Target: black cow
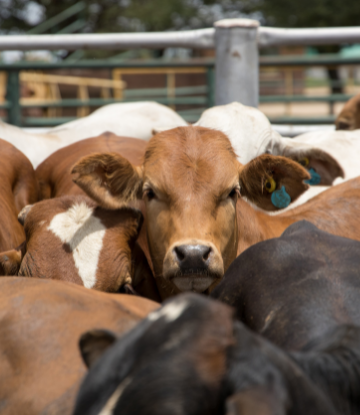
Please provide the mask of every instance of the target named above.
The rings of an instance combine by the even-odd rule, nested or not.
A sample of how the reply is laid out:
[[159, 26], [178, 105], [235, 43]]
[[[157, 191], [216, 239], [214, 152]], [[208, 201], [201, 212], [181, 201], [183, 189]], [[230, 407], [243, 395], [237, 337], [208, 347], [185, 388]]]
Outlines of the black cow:
[[[252, 332], [234, 318], [232, 308], [197, 294], [184, 294], [167, 301], [160, 309], [152, 313], [129, 333], [117, 340], [111, 333], [99, 331], [86, 333], [80, 340], [80, 346], [85, 361], [93, 364], [80, 389], [73, 415], [110, 415], [241, 415], [334, 415], [356, 413], [360, 392], [360, 379], [355, 368], [360, 360], [360, 331], [357, 327], [347, 326], [340, 327], [313, 343], [307, 352], [286, 353], [259, 335]], [[106, 347], [113, 344], [99, 357]]]
[[222, 281], [210, 295], [236, 308], [236, 317], [252, 329], [286, 350], [300, 350], [310, 341], [341, 324], [360, 324], [360, 242], [330, 234], [320, 230], [308, 222], [302, 221], [290, 226], [280, 237], [259, 243], [251, 247], [243, 253], [231, 264]]

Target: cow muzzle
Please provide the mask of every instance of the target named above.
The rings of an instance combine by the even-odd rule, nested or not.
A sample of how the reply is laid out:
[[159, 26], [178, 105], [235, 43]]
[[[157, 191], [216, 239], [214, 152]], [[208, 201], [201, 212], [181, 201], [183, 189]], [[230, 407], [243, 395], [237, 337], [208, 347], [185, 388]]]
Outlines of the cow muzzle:
[[222, 278], [224, 271], [222, 258], [215, 246], [212, 244], [192, 241], [192, 243], [175, 244], [169, 249], [165, 257], [163, 265], [163, 274], [164, 278], [170, 280], [182, 291], [203, 292]]

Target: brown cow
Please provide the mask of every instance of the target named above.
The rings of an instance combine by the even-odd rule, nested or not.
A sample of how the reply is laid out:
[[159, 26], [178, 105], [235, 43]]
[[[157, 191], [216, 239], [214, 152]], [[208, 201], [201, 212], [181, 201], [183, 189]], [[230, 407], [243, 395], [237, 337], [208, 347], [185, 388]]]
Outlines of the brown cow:
[[335, 123], [336, 127], [336, 130], [353, 130], [360, 129], [360, 94], [358, 94], [351, 98], [345, 105], [340, 113], [336, 119]]
[[7, 275], [14, 275], [61, 280], [77, 283], [86, 287], [109, 292], [116, 292], [125, 285], [130, 284], [137, 287], [140, 294], [147, 287], [149, 298], [159, 300], [155, 284], [150, 285], [153, 279], [150, 271], [150, 279], [144, 275], [144, 268], [137, 265], [147, 260], [141, 257], [142, 252], [135, 243], [143, 220], [141, 211], [131, 208], [125, 208], [109, 211], [97, 206], [94, 201], [85, 196], [65, 196], [39, 202], [25, 207], [19, 216], [19, 220], [24, 226], [27, 242], [17, 249], [4, 252], [0, 255], [0, 273]]
[[86, 195], [79, 187], [74, 184], [70, 173], [73, 165], [83, 156], [104, 151], [120, 153], [132, 163], [139, 166], [142, 162], [147, 143], [146, 141], [138, 139], [125, 137], [121, 137], [109, 132], [107, 132], [97, 137], [82, 140], [61, 149], [52, 154], [37, 167], [35, 173], [39, 184], [40, 194], [40, 200], [56, 197], [70, 195]]
[[86, 373], [86, 368], [81, 358], [78, 348], [78, 339], [85, 330], [93, 330], [103, 326], [108, 330], [113, 330], [120, 335], [132, 328], [151, 311], [158, 307], [157, 303], [137, 297], [125, 295], [101, 293], [68, 283], [46, 280], [8, 277], [0, 278], [0, 330], [1, 334], [0, 351], [0, 406], [2, 415], [37, 415], [41, 414], [66, 415], [72, 413], [76, 395], [83, 377]]
[[25, 155], [24, 155], [12, 145], [4, 140], [0, 139], [0, 150], [1, 154], [0, 173], [0, 251], [3, 251], [19, 245], [25, 238], [22, 226], [18, 223], [17, 218], [19, 212], [27, 204], [36, 202], [38, 199], [38, 191], [33, 168], [30, 162]]
[[295, 208], [273, 216], [257, 210], [241, 199], [238, 202], [237, 215], [237, 219], [239, 226], [239, 236], [238, 255], [248, 248], [256, 243], [272, 238], [278, 237], [284, 232], [287, 227], [296, 222], [302, 220], [306, 220], [312, 223], [322, 230], [336, 235], [345, 237], [356, 240], [360, 240], [360, 223], [358, 217], [360, 206], [360, 177], [358, 177], [335, 186], [328, 189], [306, 203]]
[[114, 209], [143, 198], [146, 229], [153, 268], [162, 299], [183, 290], [204, 291], [215, 286], [221, 279], [225, 271], [237, 254], [238, 238], [236, 215], [236, 202], [240, 193], [264, 209], [276, 210], [271, 200], [271, 192], [284, 187], [293, 201], [309, 186], [302, 181], [309, 178], [308, 172], [297, 163], [287, 158], [263, 155], [244, 166], [239, 163], [227, 137], [220, 132], [200, 127], [182, 127], [157, 134], [149, 141], [143, 165], [135, 166], [119, 154], [113, 153], [91, 155], [78, 162], [73, 171], [77, 176], [74, 181], [103, 207]]

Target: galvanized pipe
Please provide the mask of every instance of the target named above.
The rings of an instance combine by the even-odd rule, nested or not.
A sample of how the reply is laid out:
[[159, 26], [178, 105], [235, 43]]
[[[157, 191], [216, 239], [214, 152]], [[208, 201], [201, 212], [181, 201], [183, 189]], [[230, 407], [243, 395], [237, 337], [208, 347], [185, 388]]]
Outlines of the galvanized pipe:
[[64, 49], [68, 50], [87, 49], [97, 49], [95, 48], [118, 50], [126, 49], [147, 48], [159, 49], [171, 47], [175, 47], [205, 49], [214, 47], [214, 28], [174, 32], [123, 33], [105, 34], [73, 34], [51, 35], [12, 35], [0, 36], [0, 50], [55, 50]]
[[332, 44], [355, 43], [360, 42], [360, 27], [321, 28], [288, 29], [265, 27], [260, 27], [258, 30], [258, 46], [261, 47], [284, 46], [297, 45], [325, 45]]
[[236, 101], [240, 102], [245, 105], [257, 107], [259, 98], [259, 82], [258, 75], [259, 69], [257, 39], [258, 21], [247, 19], [224, 19], [215, 23], [216, 64], [215, 81], [215, 105], [224, 105]]

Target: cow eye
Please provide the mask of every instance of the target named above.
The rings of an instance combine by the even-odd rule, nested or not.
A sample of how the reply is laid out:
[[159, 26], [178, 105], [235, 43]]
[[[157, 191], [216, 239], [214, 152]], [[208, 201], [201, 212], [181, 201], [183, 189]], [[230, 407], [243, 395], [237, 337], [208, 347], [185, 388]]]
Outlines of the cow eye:
[[228, 196], [228, 197], [233, 198], [237, 195], [239, 194], [239, 189], [236, 187], [232, 189]]
[[153, 190], [150, 188], [149, 188], [144, 191], [144, 195], [146, 196], [149, 201], [155, 198], [155, 194]]

